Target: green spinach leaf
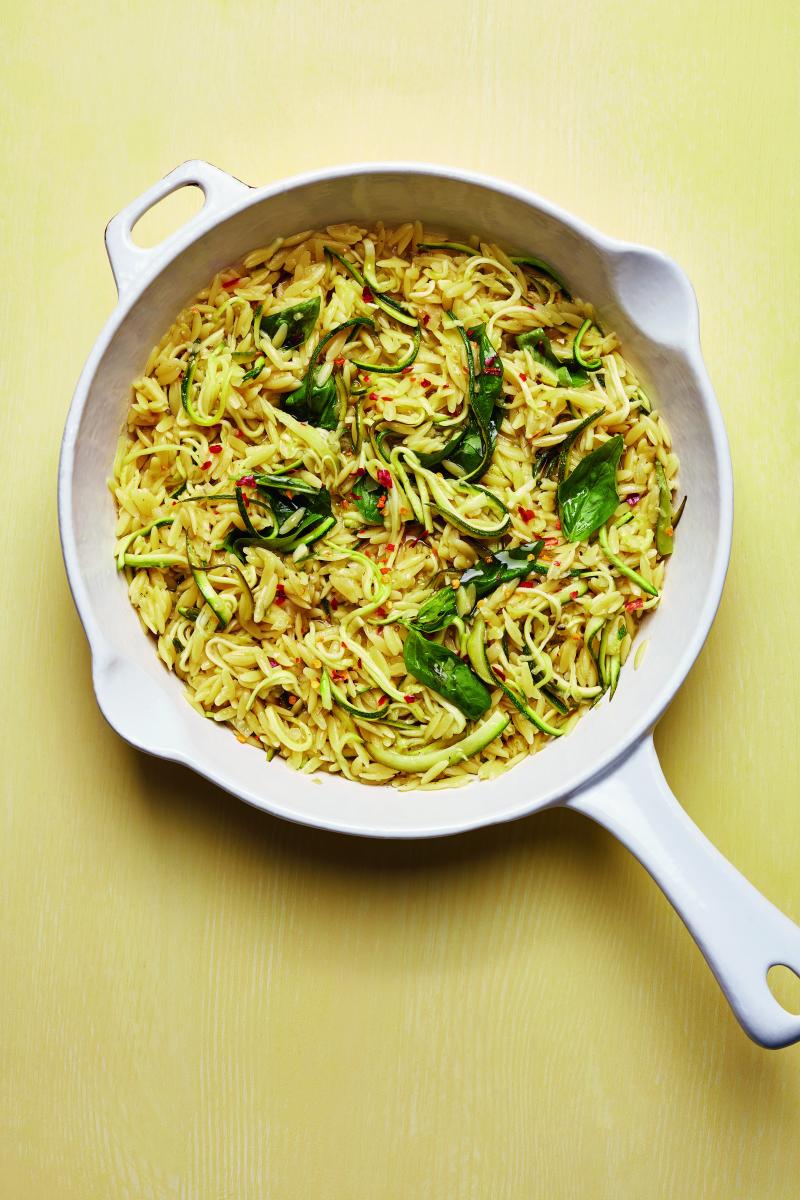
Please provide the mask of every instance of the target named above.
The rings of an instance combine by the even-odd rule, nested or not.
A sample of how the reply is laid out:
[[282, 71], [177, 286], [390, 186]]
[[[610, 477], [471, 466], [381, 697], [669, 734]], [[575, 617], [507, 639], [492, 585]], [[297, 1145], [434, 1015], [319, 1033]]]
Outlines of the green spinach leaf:
[[591, 413], [558, 444], [557, 477], [559, 485], [563, 482], [566, 475], [570, 452], [575, 442], [583, 432], [587, 428], [601, 415], [604, 409], [600, 408]]
[[[534, 573], [546, 572], [547, 568], [536, 561], [544, 545], [542, 539], [505, 551], [501, 551], [481, 559], [463, 573], [460, 580], [461, 588], [472, 586], [474, 590], [473, 604], [507, 582], [515, 579], [524, 580]], [[438, 589], [423, 604], [410, 624], [419, 631], [426, 634], [438, 632], [452, 624], [459, 615], [469, 616], [469, 612], [459, 614], [457, 599], [458, 589], [449, 586]]]
[[[601, 415], [604, 409], [600, 408], [591, 413], [576, 427], [569, 433], [565, 434], [560, 441], [553, 445], [537, 451], [532, 467], [533, 479], [535, 483], [541, 478], [552, 476], [553, 470], [557, 468], [557, 477], [559, 482], [563, 481], [566, 471], [570, 451], [574, 443], [581, 433]], [[555, 435], [559, 430], [559, 426], [555, 426], [550, 432]]]
[[427, 634], [437, 632], [451, 625], [458, 615], [455, 589], [451, 587], [445, 587], [438, 590], [423, 603], [416, 616], [411, 623], [416, 630]]
[[500, 403], [503, 392], [503, 369], [500, 357], [486, 334], [485, 325], [477, 325], [466, 332], [466, 353], [472, 361], [471, 343], [478, 348], [478, 370], [470, 372], [470, 414], [465, 432], [455, 452], [450, 455], [450, 460], [459, 466], [467, 478], [479, 478], [488, 467], [495, 447], [497, 434], [503, 415]]
[[501, 551], [479, 560], [464, 572], [461, 578], [461, 586], [469, 584], [475, 586], [477, 600], [486, 596], [503, 584], [514, 579], [524, 580], [536, 571], [536, 561], [544, 545], [542, 539], [505, 551]]
[[281, 348], [292, 348], [304, 342], [314, 329], [320, 312], [320, 297], [314, 297], [296, 305], [265, 315], [261, 314], [260, 331], [273, 341], [283, 324], [288, 328]]
[[323, 384], [317, 382], [324, 350], [330, 341], [344, 330], [364, 326], [374, 329], [374, 323], [368, 318], [356, 317], [342, 323], [329, 332], [318, 344], [309, 361], [307, 372], [300, 386], [285, 397], [284, 408], [298, 419], [328, 430], [335, 430], [343, 419], [346, 397], [341, 377], [332, 372]]
[[623, 448], [623, 439], [621, 435], [616, 435], [593, 451], [580, 461], [572, 473], [559, 484], [558, 497], [562, 530], [567, 540], [574, 542], [586, 540], [604, 524], [613, 513], [619, 502], [616, 484], [616, 471]]
[[321, 385], [317, 384], [314, 377], [314, 369], [310, 368], [300, 387], [288, 395], [285, 401], [285, 409], [298, 419], [327, 430], [335, 430], [338, 426], [343, 407], [341, 401], [336, 379], [333, 374]]
[[261, 531], [252, 523], [241, 485], [236, 487], [236, 501], [244, 528], [230, 531], [224, 543], [225, 547], [244, 562], [243, 546], [254, 545], [277, 551], [291, 552], [302, 544], [311, 544], [330, 530], [336, 522], [332, 512], [330, 492], [325, 488], [316, 488], [300, 480], [293, 480], [290, 476], [256, 476], [258, 491], [267, 499], [261, 506], [269, 508], [272, 524]]
[[450, 650], [426, 639], [415, 628], [408, 628], [403, 653], [406, 667], [410, 674], [421, 683], [429, 687], [458, 707], [462, 714], [475, 721], [491, 706], [491, 693], [466, 663]]
[[558, 358], [553, 349], [551, 341], [541, 328], [518, 335], [516, 341], [518, 348], [529, 349], [535, 361], [546, 367], [556, 374], [559, 385], [564, 387], [581, 388], [588, 386], [590, 377], [581, 366]]
[[364, 476], [357, 480], [350, 495], [363, 520], [367, 523], [380, 525], [384, 524], [384, 516], [378, 501], [387, 495], [387, 489], [366, 473]]

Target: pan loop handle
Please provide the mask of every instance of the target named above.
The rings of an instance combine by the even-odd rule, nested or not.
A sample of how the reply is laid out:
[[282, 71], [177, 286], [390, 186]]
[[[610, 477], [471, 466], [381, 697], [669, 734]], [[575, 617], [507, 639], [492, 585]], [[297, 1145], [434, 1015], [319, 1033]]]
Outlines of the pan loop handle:
[[[203, 160], [190, 160], [177, 167], [128, 205], [109, 222], [105, 232], [106, 247], [119, 296], [123, 296], [146, 269], [164, 259], [175, 247], [176, 243], [184, 241], [201, 226], [209, 223], [251, 190], [245, 183]], [[203, 207], [190, 220], [155, 247], [145, 248], [136, 245], [131, 236], [133, 227], [149, 209], [175, 191], [186, 186], [195, 186], [201, 189], [205, 197]]]
[[783, 965], [800, 975], [800, 928], [756, 890], [706, 838], [675, 799], [663, 775], [650, 734], [621, 766], [569, 800], [568, 805], [604, 826], [631, 850], [668, 897], [700, 948], [743, 1028], [754, 1041], [767, 1048], [779, 1048], [800, 1041], [800, 1016], [787, 1012], [772, 994], [766, 977], [772, 966]]

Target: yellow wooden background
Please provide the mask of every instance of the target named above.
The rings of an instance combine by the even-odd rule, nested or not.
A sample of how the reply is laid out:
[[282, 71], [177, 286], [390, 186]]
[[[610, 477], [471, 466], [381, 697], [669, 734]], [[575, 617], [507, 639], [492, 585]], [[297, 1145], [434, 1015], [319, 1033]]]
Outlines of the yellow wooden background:
[[699, 293], [705, 351], [730, 432], [737, 488], [733, 561], [721, 613], [699, 664], [657, 733], [666, 774], [689, 811], [731, 859], [795, 919], [800, 919], [800, 757], [798, 751], [798, 301], [799, 8], [792, 0], [519, 2], [162, 0], [4, 3], [0, 135], [2, 519], [3, 821], [0, 885], [0, 1196], [15, 1200], [486, 1200], [665, 1198], [789, 1200], [800, 1190], [800, 1048], [769, 1054], [746, 1041], [679, 921], [639, 867], [604, 833], [565, 811], [430, 845], [371, 844], [294, 828], [249, 809], [187, 772], [137, 755], [106, 727], [91, 696], [88, 651], [62, 574], [55, 514], [55, 473], [61, 430], [76, 375], [116, 297], [101, 240], [107, 218], [183, 159], [202, 156], [254, 184], [344, 160], [407, 157], [473, 167], [535, 188], [608, 232], [663, 248], [687, 269]]

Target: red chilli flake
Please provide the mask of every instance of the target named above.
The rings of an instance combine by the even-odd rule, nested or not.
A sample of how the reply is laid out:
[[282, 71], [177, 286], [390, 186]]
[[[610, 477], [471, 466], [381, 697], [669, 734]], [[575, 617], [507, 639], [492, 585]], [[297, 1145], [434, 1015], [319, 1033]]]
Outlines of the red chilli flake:
[[626, 611], [631, 612], [641, 609], [644, 605], [643, 599], [639, 598], [634, 598], [626, 602], [624, 606]]
[[377, 392], [369, 392], [368, 399], [373, 403], [377, 402], [379, 398]]
[[225, 290], [228, 290], [234, 287], [236, 284], [240, 282], [242, 277], [236, 277], [227, 281], [222, 285]]
[[372, 292], [370, 288], [365, 286], [362, 291], [362, 300], [367, 303], [374, 303], [374, 297]]
[[404, 696], [404, 701], [409, 704], [415, 703], [418, 698], [415, 694], [408, 694]]
[[625, 502], [632, 508], [636, 506], [639, 502], [641, 498], [641, 494], [631, 494], [625, 498]]
[[495, 675], [497, 675], [502, 681], [506, 681], [506, 675], [504, 671], [498, 667], [494, 666], [492, 669]]
[[221, 444], [217, 443], [209, 446], [209, 452], [216, 455], [221, 453], [223, 448]]
[[545, 539], [545, 546], [550, 547], [559, 545], [559, 538], [555, 537]]
[[579, 594], [577, 590], [574, 590], [569, 593], [571, 598], [571, 599], [575, 600], [578, 598], [578, 594]]
[[525, 373], [520, 373], [519, 377], [521, 381], [526, 382], [528, 377]]
[[201, 465], [201, 470], [208, 470], [212, 465], [212, 460], [209, 459]]
[[390, 573], [390, 568], [384, 566], [380, 568], [380, 572], [385, 575]]
[[421, 384], [423, 388], [429, 388], [433, 386], [430, 380], [426, 378], [421, 380]]
[[520, 507], [518, 511], [519, 516], [524, 522], [529, 523], [535, 518], [535, 511], [531, 509]]
[[377, 616], [383, 617], [387, 617], [387, 609], [383, 606], [379, 606], [375, 611]]
[[423, 326], [427, 326], [429, 324], [430, 318], [429, 314], [424, 313], [421, 318]]
[[277, 584], [276, 591], [275, 602], [281, 606], [286, 600], [285, 588], [283, 584]]
[[386, 547], [387, 552], [392, 552], [396, 549], [395, 544], [391, 543], [388, 543]]
[[378, 699], [378, 707], [382, 707], [388, 703], [388, 697], [382, 694]]
[[338, 610], [338, 600], [335, 595], [331, 594], [329, 598], [329, 602], [330, 606], [333, 610]]
[[362, 478], [366, 473], [366, 468], [362, 467], [358, 467], [355, 473], [357, 477]]
[[383, 486], [388, 489], [391, 489], [393, 485], [392, 477], [389, 471], [384, 468], [379, 468], [376, 473], [377, 481]]
[[277, 659], [271, 658], [268, 661], [273, 668], [277, 668], [279, 664]]
[[248, 475], [240, 478], [236, 483], [236, 487], [254, 487], [256, 483], [254, 475]]
[[520, 588], [527, 589], [531, 589], [536, 586], [533, 580], [523, 580], [519, 585]]
[[405, 376], [411, 373], [412, 369], [411, 365], [406, 367], [401, 370], [401, 375]]

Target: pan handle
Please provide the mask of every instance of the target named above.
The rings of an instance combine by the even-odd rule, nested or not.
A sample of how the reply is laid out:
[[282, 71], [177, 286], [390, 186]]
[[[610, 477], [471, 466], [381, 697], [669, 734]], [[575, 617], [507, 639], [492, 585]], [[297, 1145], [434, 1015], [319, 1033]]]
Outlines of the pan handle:
[[[173, 251], [177, 243], [196, 231], [198, 226], [209, 222], [251, 190], [248, 185], [207, 162], [200, 160], [191, 160], [181, 164], [134, 200], [110, 220], [105, 232], [106, 248], [119, 295], [122, 296], [148, 267], [163, 260], [167, 253]], [[201, 188], [205, 198], [203, 206], [190, 220], [155, 247], [145, 248], [136, 245], [131, 236], [133, 227], [149, 209], [175, 191], [187, 185]]]
[[757, 891], [706, 838], [675, 799], [666, 782], [653, 745], [652, 735], [647, 736], [621, 766], [569, 800], [568, 805], [604, 826], [632, 851], [670, 900], [700, 948], [743, 1028], [753, 1040], [767, 1048], [779, 1048], [800, 1041], [800, 1016], [785, 1011], [771, 993], [766, 976], [771, 966], [781, 964], [800, 974], [800, 928]]

